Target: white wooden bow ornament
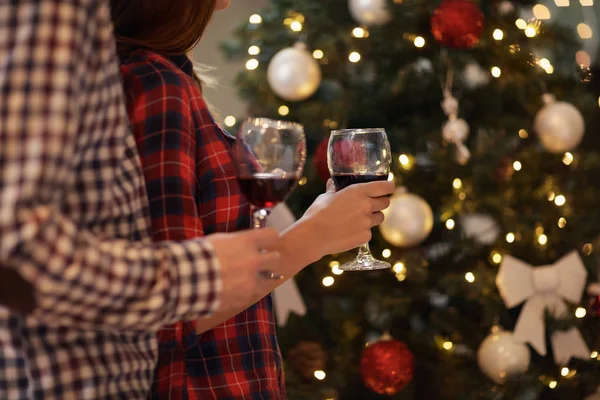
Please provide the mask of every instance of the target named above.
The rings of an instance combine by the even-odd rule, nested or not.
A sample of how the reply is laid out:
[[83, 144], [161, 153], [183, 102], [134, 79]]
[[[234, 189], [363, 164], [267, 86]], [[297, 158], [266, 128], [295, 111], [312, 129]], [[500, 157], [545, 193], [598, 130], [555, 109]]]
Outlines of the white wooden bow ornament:
[[[275, 290], [273, 294], [276, 319], [279, 326], [285, 326], [289, 317], [292, 312], [302, 316], [306, 314], [306, 307], [299, 290], [294, 279], [290, 279]], [[295, 222], [295, 217], [285, 204], [279, 204], [272, 212], [268, 220], [267, 225], [280, 233], [284, 231]]]
[[[559, 318], [567, 313], [566, 301], [577, 305], [581, 300], [587, 280], [587, 271], [578, 253], [574, 250], [551, 266], [533, 267], [522, 261], [510, 256], [505, 256], [499, 270], [496, 280], [496, 284], [507, 308], [512, 308], [525, 302], [514, 330], [514, 335], [516, 339], [529, 344], [542, 356], [547, 355], [547, 347], [545, 337], [544, 315], [546, 310]], [[566, 331], [553, 333], [551, 339], [555, 362], [559, 365], [566, 365], [572, 357], [585, 359], [589, 358], [590, 351], [577, 327]]]

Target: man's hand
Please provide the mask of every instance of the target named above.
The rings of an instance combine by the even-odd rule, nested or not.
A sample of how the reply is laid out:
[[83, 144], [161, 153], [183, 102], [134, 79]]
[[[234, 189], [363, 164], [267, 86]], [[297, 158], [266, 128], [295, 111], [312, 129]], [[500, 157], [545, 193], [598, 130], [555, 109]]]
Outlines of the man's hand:
[[223, 283], [220, 308], [216, 312], [224, 312], [234, 309], [242, 309], [251, 306], [260, 291], [261, 285], [265, 285], [267, 279], [260, 274], [265, 271], [277, 273], [281, 255], [276, 250], [279, 239], [278, 233], [271, 229], [259, 229], [250, 231], [230, 234], [216, 234], [208, 236], [206, 240], [213, 246], [215, 255], [218, 259], [220, 264], [221, 278]]

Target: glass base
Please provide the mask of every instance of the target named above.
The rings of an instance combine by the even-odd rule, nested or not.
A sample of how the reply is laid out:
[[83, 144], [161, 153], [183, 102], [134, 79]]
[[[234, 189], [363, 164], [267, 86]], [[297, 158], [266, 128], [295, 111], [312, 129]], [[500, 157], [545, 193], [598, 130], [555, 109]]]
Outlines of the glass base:
[[369, 271], [387, 269], [391, 268], [391, 264], [387, 262], [382, 261], [375, 259], [371, 254], [363, 255], [361, 254], [352, 262], [347, 263], [340, 266], [339, 268], [344, 271]]

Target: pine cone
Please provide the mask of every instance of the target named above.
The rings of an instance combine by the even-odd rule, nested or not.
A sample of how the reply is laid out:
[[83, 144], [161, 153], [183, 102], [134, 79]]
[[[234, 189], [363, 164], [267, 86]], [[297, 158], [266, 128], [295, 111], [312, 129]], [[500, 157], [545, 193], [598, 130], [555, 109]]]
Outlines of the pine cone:
[[304, 378], [308, 380], [314, 378], [314, 372], [320, 370], [324, 370], [327, 358], [327, 355], [320, 343], [316, 342], [310, 342], [302, 341], [288, 351], [287, 359], [291, 368]]

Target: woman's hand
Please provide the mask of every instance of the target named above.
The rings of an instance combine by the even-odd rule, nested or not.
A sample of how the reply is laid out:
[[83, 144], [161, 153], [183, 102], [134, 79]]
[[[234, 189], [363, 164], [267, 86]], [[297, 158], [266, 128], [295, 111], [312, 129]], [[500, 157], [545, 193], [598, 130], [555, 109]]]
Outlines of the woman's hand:
[[331, 179], [327, 185], [327, 192], [318, 197], [299, 222], [306, 226], [305, 240], [302, 247], [309, 251], [314, 251], [317, 260], [325, 255], [339, 253], [350, 250], [370, 241], [372, 236], [371, 229], [383, 222], [384, 218], [382, 211], [390, 205], [390, 201], [387, 196], [394, 192], [396, 186], [391, 182], [375, 182], [353, 185], [337, 192]]

